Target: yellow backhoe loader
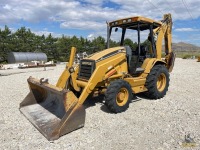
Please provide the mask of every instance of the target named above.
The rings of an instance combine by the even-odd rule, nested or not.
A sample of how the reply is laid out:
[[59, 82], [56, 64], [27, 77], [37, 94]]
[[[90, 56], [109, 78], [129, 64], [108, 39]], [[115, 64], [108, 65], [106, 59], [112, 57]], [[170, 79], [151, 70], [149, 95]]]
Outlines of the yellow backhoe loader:
[[[48, 80], [42, 79], [36, 79], [30, 76], [27, 80], [30, 88], [30, 92], [20, 104], [20, 110], [31, 123], [49, 140], [54, 140], [65, 134], [73, 131], [84, 126], [85, 120], [85, 110], [83, 104], [87, 97], [90, 95], [105, 94], [105, 104], [112, 113], [119, 113], [125, 111], [129, 106], [129, 104], [132, 99], [133, 94], [144, 92], [150, 99], [160, 99], [166, 94], [169, 84], [169, 72], [171, 72], [174, 64], [175, 56], [171, 48], [171, 37], [172, 23], [171, 14], [165, 14], [162, 21], [155, 21], [151, 19], [139, 16], [120, 19], [107, 23], [107, 49], [100, 51], [82, 59], [79, 63], [74, 63], [76, 48], [72, 47], [69, 61], [55, 86], [48, 83]], [[125, 33], [128, 31], [137, 33], [137, 48], [133, 49], [129, 46], [124, 44]], [[109, 43], [112, 31], [117, 29], [121, 29], [121, 41], [119, 47], [109, 48]], [[149, 31], [148, 38], [150, 45], [145, 47], [141, 43], [141, 32]], [[163, 39], [165, 42], [165, 57], [161, 58], [162, 52], [162, 47]]]

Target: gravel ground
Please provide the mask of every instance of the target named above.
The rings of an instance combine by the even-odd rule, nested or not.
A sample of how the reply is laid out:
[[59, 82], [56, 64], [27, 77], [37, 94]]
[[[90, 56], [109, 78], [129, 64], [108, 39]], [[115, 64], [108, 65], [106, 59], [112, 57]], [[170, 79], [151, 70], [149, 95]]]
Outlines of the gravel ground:
[[[60, 64], [56, 67], [49, 67], [45, 72], [43, 68], [35, 68], [23, 70], [19, 70], [15, 69], [11, 70], [0, 70], [0, 115], [0, 149], [22, 149], [26, 150], [45, 149], [114, 149], [134, 149], [138, 150], [173, 149], [200, 149], [200, 95], [200, 63], [197, 63], [196, 60], [188, 60], [176, 59], [175, 66], [170, 78], [171, 78], [169, 90], [166, 96], [159, 100], [149, 100], [140, 95], [136, 95], [137, 97], [130, 105], [129, 109], [125, 112], [118, 114], [111, 114], [103, 104], [103, 103], [91, 101], [87, 103], [85, 127], [64, 136], [53, 142], [46, 141], [46, 139], [19, 111], [19, 104], [25, 97], [29, 91], [26, 79], [30, 76], [41, 78], [43, 77], [48, 78], [50, 83], [55, 84], [58, 78], [65, 66]], [[194, 139], [195, 147], [185, 148], [183, 144], [185, 137], [188, 133]]]

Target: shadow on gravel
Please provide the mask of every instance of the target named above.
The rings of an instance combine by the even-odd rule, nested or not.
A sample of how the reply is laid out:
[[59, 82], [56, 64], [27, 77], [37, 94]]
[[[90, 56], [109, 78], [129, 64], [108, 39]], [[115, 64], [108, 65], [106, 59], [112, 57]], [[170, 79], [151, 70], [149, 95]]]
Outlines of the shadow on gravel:
[[135, 95], [137, 96], [137, 97], [141, 99], [148, 100], [152, 101], [156, 99], [151, 99], [148, 97], [143, 93], [139, 93]]
[[141, 98], [134, 94], [133, 93], [133, 98], [131, 102], [132, 104], [132, 102], [136, 102], [142, 100]]
[[[112, 113], [107, 107], [105, 104], [104, 97], [104, 95], [99, 95], [101, 96], [93, 97], [88, 97], [86, 101], [85, 100], [84, 105], [86, 110], [87, 108], [95, 106], [97, 103], [100, 103], [101, 107], [100, 108], [103, 112], [112, 114]], [[133, 98], [130, 103], [133, 103], [141, 100], [144, 98], [137, 96], [139, 95], [133, 95]]]
[[104, 105], [104, 95], [99, 95], [101, 96], [93, 97], [89, 96], [86, 100], [83, 105], [85, 106], [85, 110], [86, 109], [90, 107], [92, 107], [96, 105], [96, 103], [101, 103], [99, 104]]

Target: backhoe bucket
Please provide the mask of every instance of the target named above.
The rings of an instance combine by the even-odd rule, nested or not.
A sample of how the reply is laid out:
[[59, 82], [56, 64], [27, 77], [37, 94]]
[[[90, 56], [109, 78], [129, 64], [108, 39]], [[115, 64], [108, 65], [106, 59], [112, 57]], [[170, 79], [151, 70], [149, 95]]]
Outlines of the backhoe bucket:
[[61, 136], [84, 126], [85, 120], [85, 110], [83, 106], [79, 106], [77, 97], [73, 93], [72, 91], [68, 91], [64, 89], [59, 88], [48, 83], [48, 81], [38, 80], [29, 76], [28, 81], [30, 92], [20, 104], [20, 111], [48, 140], [56, 140]]

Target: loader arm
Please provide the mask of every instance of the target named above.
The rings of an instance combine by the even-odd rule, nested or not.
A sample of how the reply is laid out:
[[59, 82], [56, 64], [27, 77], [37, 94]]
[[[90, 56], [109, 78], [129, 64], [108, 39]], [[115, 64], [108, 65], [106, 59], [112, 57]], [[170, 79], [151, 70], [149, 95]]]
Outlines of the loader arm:
[[[70, 106], [71, 106], [68, 110], [67, 118], [64, 119], [62, 123], [59, 127], [57, 131], [54, 132], [57, 133], [62, 133], [64, 129], [65, 131], [65, 126], [70, 119], [74, 117], [72, 116], [78, 112], [76, 111], [81, 109], [79, 108], [82, 108], [82, 104], [84, 103], [88, 96], [94, 89], [98, 83], [103, 81], [104, 80], [106, 76], [105, 77], [107, 70], [108, 72], [108, 67], [112, 65], [113, 66], [117, 67], [118, 65], [122, 63], [126, 63], [126, 59], [124, 54], [122, 53], [117, 55], [119, 55], [119, 56], [114, 58], [109, 61], [98, 66], [93, 73], [88, 82], [85, 83], [85, 86], [80, 96], [77, 101], [77, 97], [72, 93], [70, 95], [67, 99], [68, 100], [70, 99], [71, 103]], [[74, 102], [72, 101], [71, 100], [75, 100]]]
[[58, 80], [56, 86], [57, 87], [64, 89], [65, 87], [67, 90], [68, 86], [67, 88], [68, 84], [70, 84], [71, 83], [73, 88], [77, 91], [80, 91], [80, 86], [79, 88], [76, 82], [76, 80], [78, 72], [78, 65], [74, 66], [73, 65], [75, 57], [76, 52], [76, 48], [74, 47], [72, 47], [71, 50], [70, 56], [69, 63], [67, 63], [65, 68]]
[[119, 56], [114, 58], [109, 61], [107, 61], [107, 62], [100, 65], [96, 68], [91, 77], [84, 88], [84, 90], [83, 90], [81, 95], [80, 96], [78, 101], [78, 105], [82, 105], [88, 96], [94, 89], [98, 83], [103, 81], [106, 77], [109, 66], [111, 66], [111, 65], [116, 67], [120, 64], [121, 66], [121, 63], [126, 63], [126, 59], [124, 54], [122, 53], [117, 55], [119, 55]]

